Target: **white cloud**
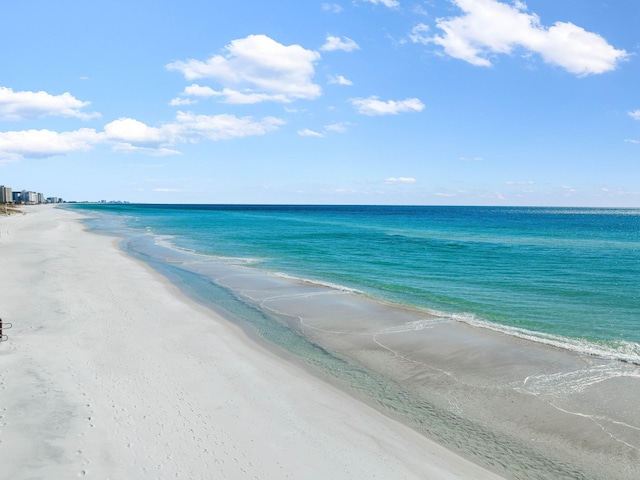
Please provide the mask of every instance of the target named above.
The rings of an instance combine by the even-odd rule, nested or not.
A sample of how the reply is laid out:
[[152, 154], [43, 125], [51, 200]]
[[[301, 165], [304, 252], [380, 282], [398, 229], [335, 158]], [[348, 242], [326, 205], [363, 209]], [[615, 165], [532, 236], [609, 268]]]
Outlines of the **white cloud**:
[[108, 139], [139, 146], [150, 145], [160, 145], [164, 146], [182, 143], [195, 143], [203, 139], [220, 140], [249, 136], [262, 135], [283, 125], [285, 121], [272, 117], [266, 117], [259, 121], [254, 121], [252, 117], [238, 117], [228, 114], [212, 115], [198, 115], [191, 112], [177, 112], [176, 122], [164, 124], [160, 127], [150, 127], [143, 123], [133, 119], [125, 118], [117, 120], [105, 126], [105, 133]]
[[171, 136], [168, 131], [164, 131], [158, 128], [150, 127], [143, 123], [137, 120], [129, 118], [121, 118], [105, 125], [104, 130], [106, 137], [110, 140], [132, 144], [156, 144], [169, 143], [171, 140]]
[[80, 111], [85, 107], [89, 106], [91, 102], [83, 102], [77, 99], [67, 92], [60, 95], [52, 95], [44, 91], [33, 92], [31, 91], [21, 91], [15, 92], [10, 88], [4, 87], [0, 87], [0, 119], [5, 120], [18, 120], [48, 116], [54, 116], [73, 117], [85, 120], [101, 116], [97, 113], [87, 113]]
[[169, 105], [174, 106], [182, 106], [196, 104], [198, 100], [194, 100], [186, 98], [175, 98], [170, 101]]
[[58, 132], [47, 130], [31, 130], [0, 132], [0, 160], [11, 161], [19, 160], [25, 157], [33, 157], [37, 158], [68, 154], [79, 151], [89, 151], [93, 145], [102, 141], [102, 134], [98, 133], [93, 129], [84, 129], [68, 132]]
[[427, 44], [431, 42], [431, 38], [426, 35], [430, 30], [429, 26], [421, 23], [414, 27], [409, 35], [409, 37], [413, 43]]
[[273, 117], [266, 117], [258, 121], [254, 121], [252, 117], [237, 117], [233, 115], [225, 114], [221, 114], [212, 116], [204, 115], [197, 115], [190, 112], [178, 112], [176, 124], [170, 126], [176, 129], [182, 141], [193, 143], [201, 139], [216, 140], [223, 140], [251, 136], [260, 136], [272, 131], [276, 130], [285, 123], [283, 120]]
[[243, 39], [235, 40], [225, 47], [226, 55], [215, 55], [205, 61], [192, 59], [174, 62], [167, 65], [167, 69], [181, 71], [187, 80], [204, 79], [212, 79], [221, 83], [224, 88], [222, 92], [228, 103], [254, 103], [265, 100], [290, 102], [299, 99], [314, 99], [321, 95], [321, 87], [313, 83], [314, 65], [321, 57], [318, 53], [296, 45], [285, 46], [264, 35], [251, 35]]
[[397, 7], [401, 4], [396, 0], [365, 0], [367, 1], [374, 4], [381, 4], [387, 7], [392, 8]]
[[291, 102], [291, 98], [285, 94], [250, 93], [245, 93], [226, 88], [225, 87], [221, 93], [225, 98], [224, 102], [232, 104], [253, 104], [265, 101], [272, 101], [284, 103], [288, 103]]
[[372, 96], [365, 99], [361, 98], [352, 99], [351, 101], [353, 106], [356, 107], [359, 113], [372, 116], [377, 115], [397, 114], [403, 112], [419, 112], [423, 110], [425, 106], [419, 99], [414, 98], [398, 101], [389, 100], [389, 101], [382, 101], [376, 96]]
[[315, 130], [306, 129], [298, 130], [297, 133], [300, 136], [304, 136], [321, 138], [325, 137], [325, 133], [343, 133], [347, 131], [347, 128], [350, 124], [347, 122], [343, 122], [341, 123], [329, 124], [324, 127], [323, 132], [313, 131]]
[[183, 90], [183, 95], [190, 96], [204, 97], [208, 97], [220, 95], [220, 93], [207, 86], [201, 86], [197, 84], [193, 84], [184, 88], [184, 92]]
[[343, 11], [343, 7], [337, 4], [329, 4], [326, 3], [322, 4], [322, 9], [329, 12], [334, 13], [340, 13]]
[[385, 183], [390, 184], [412, 184], [417, 182], [418, 181], [414, 178], [408, 177], [390, 177], [385, 180]]
[[625, 139], [625, 143], [626, 142], [634, 144], [639, 144], [640, 142], [639, 140], [633, 139]]
[[540, 55], [546, 63], [559, 66], [571, 73], [582, 76], [592, 74], [598, 74], [615, 69], [619, 62], [628, 57], [628, 52], [614, 48], [601, 36], [568, 22], [557, 22], [549, 28], [541, 25], [538, 15], [528, 12], [525, 3], [518, 0], [512, 5], [493, 0], [451, 0], [465, 13], [460, 16], [446, 19], [438, 18], [436, 24], [444, 33], [430, 38], [424, 37], [424, 29], [418, 30], [411, 39], [415, 42], [424, 43], [431, 42], [441, 46], [448, 55], [478, 66], [491, 66], [490, 57], [495, 54], [511, 54], [515, 48], [520, 47]]
[[628, 112], [628, 115], [632, 117], [635, 120], [640, 120], [640, 109], [639, 109], [632, 111]]
[[464, 156], [459, 158], [460, 161], [483, 161], [484, 159], [484, 158], [479, 156], [475, 157], [464, 157]]
[[329, 132], [340, 133], [345, 133], [347, 130], [347, 128], [350, 124], [347, 122], [341, 122], [343, 123], [330, 124], [325, 126], [325, 130]]
[[300, 136], [309, 137], [314, 137], [321, 138], [325, 136], [322, 133], [318, 132], [308, 129], [302, 129], [304, 130], [300, 130], [296, 133]]
[[180, 97], [172, 99], [170, 103], [171, 106], [182, 106], [195, 104], [199, 101], [191, 98], [183, 98], [186, 97], [192, 97], [205, 98], [224, 95], [222, 93], [216, 91], [210, 87], [206, 86], [201, 86], [197, 84], [192, 84], [192, 85], [185, 87]]
[[339, 37], [328, 35], [326, 39], [326, 43], [319, 50], [326, 51], [333, 51], [340, 50], [344, 51], [349, 52], [360, 49], [359, 45], [354, 41], [347, 37], [342, 37], [342, 39]]
[[190, 112], [178, 112], [174, 122], [164, 124], [159, 127], [152, 127], [132, 118], [121, 118], [105, 125], [104, 132], [99, 133], [92, 129], [82, 129], [75, 131], [62, 133], [46, 130], [32, 130], [5, 132], [0, 132], [0, 161], [15, 161], [27, 157], [45, 157], [89, 150], [99, 143], [110, 143], [114, 151], [125, 153], [142, 153], [158, 156], [182, 154], [177, 150], [168, 147], [186, 143], [196, 143], [207, 140], [217, 141], [250, 136], [259, 136], [275, 130], [286, 122], [274, 117], [266, 117], [256, 121], [251, 117], [241, 117], [225, 114], [211, 116], [194, 114]]
[[340, 75], [335, 76], [331, 75], [328, 80], [330, 84], [335, 84], [347, 86], [352, 86], [353, 82], [345, 78], [344, 76]]

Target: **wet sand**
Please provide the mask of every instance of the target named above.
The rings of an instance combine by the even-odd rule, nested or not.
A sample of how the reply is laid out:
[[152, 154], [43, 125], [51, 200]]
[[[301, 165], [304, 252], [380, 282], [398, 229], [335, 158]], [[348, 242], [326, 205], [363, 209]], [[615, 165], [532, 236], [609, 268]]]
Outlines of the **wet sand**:
[[[640, 366], [562, 349], [443, 317], [380, 303], [359, 294], [293, 279], [270, 275], [247, 268], [191, 260], [182, 267], [214, 280], [250, 304], [270, 313], [273, 317], [345, 362], [346, 366], [329, 366], [326, 374], [389, 415], [475, 461], [511, 478], [582, 478], [637, 479], [640, 460]], [[348, 366], [365, 366], [373, 374], [366, 378], [349, 372], [335, 372]], [[179, 263], [187, 259], [167, 252]]]

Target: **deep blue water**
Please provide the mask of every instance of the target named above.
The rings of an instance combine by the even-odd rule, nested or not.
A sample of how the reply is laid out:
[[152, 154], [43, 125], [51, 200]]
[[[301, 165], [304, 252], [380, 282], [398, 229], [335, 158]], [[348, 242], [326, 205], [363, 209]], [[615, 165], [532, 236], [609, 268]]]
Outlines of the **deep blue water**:
[[609, 209], [458, 207], [335, 206], [140, 205], [73, 205], [116, 228], [143, 232], [175, 247], [224, 261], [357, 290], [382, 301], [398, 303], [442, 313], [463, 321], [579, 350], [591, 350], [638, 363], [640, 355], [640, 209]]

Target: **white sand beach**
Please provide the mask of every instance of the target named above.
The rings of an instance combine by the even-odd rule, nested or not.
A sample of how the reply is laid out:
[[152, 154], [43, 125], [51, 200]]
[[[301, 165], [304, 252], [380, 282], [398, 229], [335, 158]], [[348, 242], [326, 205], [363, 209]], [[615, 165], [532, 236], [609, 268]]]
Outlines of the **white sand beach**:
[[462, 458], [251, 341], [238, 327], [185, 297], [178, 288], [144, 264], [120, 252], [117, 239], [86, 232], [76, 212], [47, 206], [27, 207], [25, 215], [0, 216], [0, 318], [13, 324], [0, 348], [0, 477], [8, 479], [66, 479], [80, 477], [103, 479], [491, 479], [499, 477]]

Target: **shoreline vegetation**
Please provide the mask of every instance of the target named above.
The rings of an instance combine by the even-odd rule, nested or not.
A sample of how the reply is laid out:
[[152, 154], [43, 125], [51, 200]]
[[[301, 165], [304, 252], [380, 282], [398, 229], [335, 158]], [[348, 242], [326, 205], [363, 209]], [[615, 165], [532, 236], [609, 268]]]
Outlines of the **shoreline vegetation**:
[[3, 204], [0, 208], [0, 212], [5, 215], [22, 214], [26, 213], [20, 209], [20, 208], [6, 204]]
[[4, 274], [0, 283], [3, 299], [0, 315], [14, 326], [10, 340], [0, 345], [1, 433], [4, 472], [8, 478], [69, 478], [81, 475], [91, 478], [281, 478], [498, 479], [496, 475], [476, 465], [388, 417], [252, 341], [238, 327], [185, 297], [176, 287], [152, 269], [118, 250], [118, 239], [86, 232], [78, 213], [53, 207], [23, 208], [28, 215], [0, 217], [0, 260]]

